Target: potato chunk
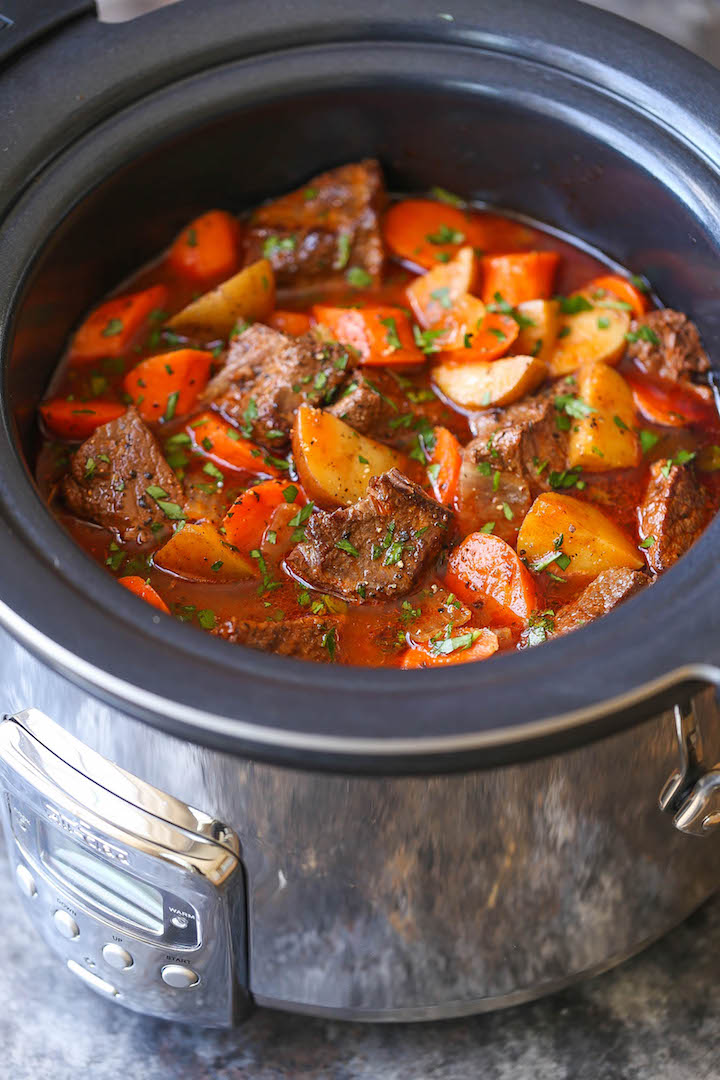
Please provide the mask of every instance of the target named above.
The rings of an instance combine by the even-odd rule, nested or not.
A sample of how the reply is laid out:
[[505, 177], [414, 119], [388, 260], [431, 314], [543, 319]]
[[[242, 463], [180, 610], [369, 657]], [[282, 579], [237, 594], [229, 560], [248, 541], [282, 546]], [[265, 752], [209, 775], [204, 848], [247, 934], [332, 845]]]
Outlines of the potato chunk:
[[557, 551], [570, 558], [570, 563], [562, 569], [562, 576], [568, 580], [593, 579], [604, 570], [619, 567], [641, 568], [644, 563], [636, 546], [618, 527], [594, 506], [571, 496], [550, 492], [537, 498], [525, 518], [519, 532], [517, 544], [517, 553], [526, 558], [531, 568]]
[[538, 357], [524, 356], [512, 356], [494, 361], [472, 361], [463, 363], [445, 362], [436, 365], [433, 370], [433, 378], [441, 392], [452, 401], [463, 408], [471, 410], [511, 404], [537, 388], [547, 375], [547, 363]]
[[517, 352], [549, 361], [553, 353], [560, 325], [559, 302], [552, 300], [530, 300], [518, 305], [517, 310], [524, 320], [530, 320], [532, 325], [522, 325], [515, 346]]
[[412, 464], [404, 454], [359, 433], [343, 421], [329, 413], [304, 404], [297, 411], [292, 437], [293, 453], [298, 474], [308, 498], [325, 510], [350, 505], [364, 496], [370, 479], [395, 467], [412, 476]]
[[247, 579], [257, 575], [257, 568], [254, 563], [237, 552], [232, 545], [225, 541], [214, 525], [205, 523], [189, 523], [175, 533], [171, 538], [154, 556], [154, 562], [160, 568], [189, 580], [215, 582]]
[[584, 362], [599, 361], [613, 365], [619, 361], [626, 347], [625, 336], [630, 328], [630, 314], [623, 310], [595, 306], [590, 310], [583, 310], [576, 313], [561, 316], [556, 344], [549, 361], [551, 377], [559, 377], [574, 373]]
[[578, 392], [581, 400], [593, 411], [573, 421], [569, 437], [568, 460], [570, 467], [580, 467], [589, 472], [600, 472], [618, 468], [629, 468], [637, 465], [640, 458], [639, 440], [633, 429], [635, 418], [632, 391], [622, 376], [613, 368], [602, 362], [583, 366], [578, 375]]
[[[415, 279], [407, 288], [406, 293], [408, 301], [418, 322], [425, 328], [445, 324], [448, 313], [465, 295], [471, 293], [477, 281], [478, 271], [478, 262], [472, 247], [461, 247], [451, 262], [434, 266], [431, 270]], [[485, 308], [478, 299], [475, 306], [477, 318], [483, 316]]]
[[268, 260], [262, 259], [246, 267], [211, 291], [202, 295], [170, 319], [167, 324], [170, 329], [181, 334], [201, 334], [208, 340], [228, 337], [238, 322], [265, 321], [275, 308], [275, 283], [272, 267]]

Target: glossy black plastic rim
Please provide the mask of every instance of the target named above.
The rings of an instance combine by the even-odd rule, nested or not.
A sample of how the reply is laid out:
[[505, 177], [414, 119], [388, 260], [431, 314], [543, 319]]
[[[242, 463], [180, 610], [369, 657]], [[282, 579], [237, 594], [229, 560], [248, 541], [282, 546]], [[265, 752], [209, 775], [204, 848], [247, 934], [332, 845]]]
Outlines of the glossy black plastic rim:
[[[491, 664], [415, 673], [311, 665], [230, 646], [158, 616], [123, 591], [60, 532], [37, 497], [17, 453], [4, 409], [0, 431], [0, 551], [0, 622], [46, 662], [110, 703], [171, 733], [226, 750], [302, 766], [396, 773], [488, 766], [564, 749], [619, 729], [665, 707], [699, 683], [720, 677], [715, 665], [720, 639], [720, 618], [713, 603], [713, 556], [720, 533], [718, 520], [672, 573], [620, 611], [568, 638], [525, 653], [498, 657]], [[708, 66], [651, 34], [574, 3], [517, 0], [496, 11], [496, 4], [455, 3], [453, 22], [437, 16], [429, 3], [413, 4], [413, 17], [385, 17], [380, 3], [365, 4], [363, 14], [338, 23], [336, 4], [309, 3], [293, 36], [293, 13], [284, 4], [242, 4], [243, 51], [291, 48], [273, 61], [283, 69], [285, 82], [310, 77], [300, 38], [330, 43], [331, 37], [373, 40], [372, 49], [357, 43], [352, 50], [380, 56], [383, 43], [392, 43], [397, 73], [423, 64], [427, 49], [443, 44], [458, 79], [469, 48], [527, 57], [532, 41], [536, 63], [573, 71], [580, 83], [604, 86], [608, 104], [654, 120], [686, 147], [704, 190], [716, 183], [720, 146], [707, 120], [720, 114], [720, 95], [707, 81]], [[0, 309], [10, 311], [18, 298], [28, 259], [60, 217], [67, 192], [84, 179], [81, 152], [91, 149], [102, 172], [102, 143], [133, 119], [122, 112], [100, 129], [97, 103], [87, 119], [88, 135], [73, 146], [73, 165], [61, 157], [48, 169], [49, 160], [63, 148], [63, 141], [33, 147], [25, 164], [34, 162], [38, 178], [3, 223], [6, 256], [0, 272]], [[163, 39], [163, 55], [175, 57], [174, 75], [148, 60], [144, 119], [180, 86], [153, 94], [154, 80], [171, 82], [201, 66], [202, 33], [189, 60], [181, 4], [121, 29], [125, 60], [134, 46], [136, 79], [142, 83], [143, 64], [136, 47], [142, 29], [142, 51]], [[216, 52], [207, 44], [205, 58], [220, 59], [237, 6], [220, 0], [206, 6]], [[652, 70], [664, 67], [663, 91], [638, 80], [638, 58], [652, 49]], [[100, 41], [109, 29], [81, 19], [64, 32]], [[540, 47], [531, 35], [541, 25], [553, 38]], [[202, 77], [205, 85], [224, 76], [219, 66]], [[592, 56], [573, 43], [592, 41]], [[594, 57], [616, 55], [612, 68]], [[263, 57], [266, 77], [274, 58]], [[672, 632], [662, 632], [672, 611]], [[107, 75], [99, 69], [95, 76], [103, 86]]]

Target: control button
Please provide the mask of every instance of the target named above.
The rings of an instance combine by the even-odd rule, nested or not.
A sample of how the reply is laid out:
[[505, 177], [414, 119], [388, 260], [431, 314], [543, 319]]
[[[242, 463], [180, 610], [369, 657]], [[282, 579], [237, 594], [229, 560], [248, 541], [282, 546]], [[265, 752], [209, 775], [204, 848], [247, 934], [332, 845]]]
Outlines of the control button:
[[177, 965], [170, 964], [163, 967], [161, 971], [161, 977], [166, 984], [174, 988], [183, 989], [189, 988], [195, 985], [199, 982], [199, 977], [192, 969]]
[[123, 971], [127, 970], [133, 966], [134, 962], [133, 956], [118, 944], [109, 943], [104, 946], [102, 953], [103, 958], [110, 967], [118, 971]]
[[171, 920], [171, 925], [178, 929], [182, 930], [187, 928], [188, 924], [188, 919], [183, 916], [174, 916]]
[[76, 921], [65, 910], [58, 910], [54, 913], [53, 918], [57, 930], [65, 939], [72, 940], [79, 937], [80, 931]]
[[21, 891], [27, 898], [32, 899], [37, 895], [37, 890], [34, 878], [29, 870], [24, 865], [19, 864], [16, 869], [16, 880]]
[[67, 966], [72, 973], [76, 975], [92, 988], [108, 996], [114, 997], [118, 996], [118, 992], [114, 986], [89, 971], [73, 960], [67, 960]]

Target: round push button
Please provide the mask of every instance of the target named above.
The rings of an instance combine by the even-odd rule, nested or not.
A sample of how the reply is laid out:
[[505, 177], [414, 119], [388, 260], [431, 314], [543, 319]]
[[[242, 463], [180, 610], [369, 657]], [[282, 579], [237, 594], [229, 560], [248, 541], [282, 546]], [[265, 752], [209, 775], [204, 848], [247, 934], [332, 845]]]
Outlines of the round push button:
[[104, 946], [102, 953], [103, 958], [108, 965], [115, 970], [120, 971], [124, 971], [129, 969], [133, 966], [134, 962], [132, 955], [119, 945], [114, 943], [109, 943]]
[[65, 938], [69, 940], [75, 939], [79, 937], [80, 931], [76, 922], [69, 913], [63, 910], [57, 910], [53, 916], [53, 921], [58, 932]]
[[199, 977], [192, 969], [177, 965], [171, 964], [163, 967], [161, 971], [161, 976], [164, 982], [169, 986], [179, 989], [186, 989], [196, 985], [199, 981]]
[[37, 890], [34, 878], [30, 871], [24, 865], [19, 864], [16, 869], [16, 880], [21, 891], [27, 898], [32, 899], [37, 895]]

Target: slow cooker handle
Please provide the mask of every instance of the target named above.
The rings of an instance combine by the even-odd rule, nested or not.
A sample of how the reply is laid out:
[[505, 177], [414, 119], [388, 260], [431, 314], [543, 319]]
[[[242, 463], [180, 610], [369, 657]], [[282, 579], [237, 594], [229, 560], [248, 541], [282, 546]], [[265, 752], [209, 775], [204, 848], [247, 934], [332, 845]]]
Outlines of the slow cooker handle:
[[675, 827], [682, 832], [697, 836], [707, 836], [720, 826], [720, 765], [716, 764], [710, 768], [705, 765], [702, 732], [705, 714], [712, 710], [713, 716], [717, 715], [716, 690], [712, 687], [695, 696], [686, 706], [676, 705], [674, 711], [675, 726], [680, 755], [680, 767], [668, 779], [659, 797], [660, 808], [665, 812], [672, 814]]
[[238, 839], [228, 827], [126, 772], [76, 739], [38, 710], [30, 709], [0, 721], [0, 820], [4, 822], [10, 862], [27, 914], [45, 941], [65, 962], [69, 970], [97, 992], [141, 1013], [209, 1026], [230, 1027], [249, 1011], [245, 886]]

